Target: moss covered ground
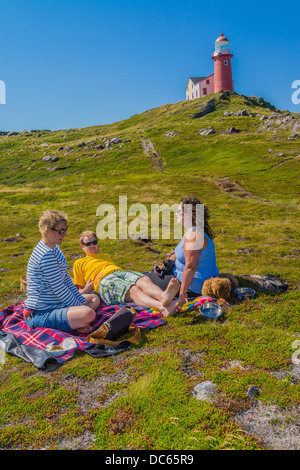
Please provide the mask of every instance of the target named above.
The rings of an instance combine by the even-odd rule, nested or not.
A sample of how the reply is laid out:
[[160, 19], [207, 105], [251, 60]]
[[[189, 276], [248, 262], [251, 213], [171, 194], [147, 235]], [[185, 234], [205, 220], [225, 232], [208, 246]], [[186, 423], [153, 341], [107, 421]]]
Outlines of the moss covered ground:
[[[258, 292], [255, 298], [242, 302], [232, 301], [218, 322], [205, 321], [198, 312], [182, 313], [168, 320], [166, 325], [144, 334], [141, 342], [119, 356], [98, 359], [79, 353], [61, 367], [41, 371], [15, 357], [6, 355], [4, 364], [0, 368], [0, 449], [171, 449], [175, 450], [230, 449], [241, 450], [292, 447], [288, 442], [265, 438], [238, 423], [236, 417], [260, 404], [286, 411], [285, 422], [280, 421], [280, 432], [287, 434], [289, 426], [299, 419], [295, 414], [300, 398], [298, 365], [293, 362], [294, 343], [299, 337], [299, 181], [300, 136], [295, 138], [297, 124], [300, 131], [300, 115], [277, 110], [263, 100], [230, 93], [213, 95], [216, 110], [200, 118], [192, 118], [207, 99], [165, 105], [110, 125], [53, 131], [23, 132], [18, 135], [0, 137], [0, 272], [1, 309], [21, 299], [20, 278], [25, 272], [30, 253], [39, 239], [37, 220], [44, 209], [57, 209], [66, 212], [70, 218], [68, 234], [62, 246], [71, 272], [74, 260], [81, 255], [78, 236], [86, 228], [95, 230], [100, 218], [95, 213], [100, 204], [109, 203], [118, 208], [120, 194], [127, 197], [128, 207], [140, 202], [150, 210], [153, 203], [174, 205], [186, 194], [198, 196], [210, 209], [219, 271], [237, 274], [279, 274], [289, 285], [288, 292], [273, 294]], [[145, 271], [162, 262], [176, 242], [172, 237], [168, 240], [160, 238], [143, 243], [130, 239], [106, 239], [101, 242], [101, 250], [110, 253], [118, 265], [126, 269]], [[200, 401], [191, 395], [196, 384], [209, 380], [217, 385], [218, 394], [214, 401]], [[151, 140], [156, 152], [155, 156], [144, 153], [143, 142]], [[252, 384], [259, 390], [259, 396], [251, 399], [246, 392]], [[199, 130], [214, 127], [215, 134], [201, 136]], [[106, 147], [107, 141], [118, 136], [122, 142]], [[270, 429], [275, 429], [277, 420], [272, 416], [268, 423]], [[56, 162], [42, 161], [46, 155], [59, 158]], [[233, 113], [246, 108], [249, 114], [240, 116]], [[238, 133], [225, 133], [230, 126], [239, 129]]]

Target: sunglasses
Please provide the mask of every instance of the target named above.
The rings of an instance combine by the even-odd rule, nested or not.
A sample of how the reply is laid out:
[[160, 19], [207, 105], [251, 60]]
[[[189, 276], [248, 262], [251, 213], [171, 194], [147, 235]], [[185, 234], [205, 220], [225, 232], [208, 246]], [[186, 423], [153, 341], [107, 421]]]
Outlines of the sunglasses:
[[92, 245], [97, 245], [98, 243], [98, 241], [96, 240], [89, 242], [86, 243], [82, 242], [83, 245], [87, 247], [88, 247]]
[[66, 233], [68, 229], [68, 227], [65, 228], [67, 229], [62, 229], [58, 230], [54, 228], [51, 229], [54, 231], [55, 231], [60, 235], [62, 235]]

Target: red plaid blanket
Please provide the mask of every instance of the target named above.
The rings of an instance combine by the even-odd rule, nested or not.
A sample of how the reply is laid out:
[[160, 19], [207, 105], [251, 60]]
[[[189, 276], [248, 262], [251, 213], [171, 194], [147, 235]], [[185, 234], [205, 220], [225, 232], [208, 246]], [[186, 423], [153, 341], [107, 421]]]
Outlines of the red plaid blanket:
[[[91, 343], [86, 342], [86, 335], [73, 332], [71, 334], [52, 329], [44, 328], [40, 328], [30, 329], [24, 320], [23, 316], [24, 302], [6, 308], [0, 312], [0, 331], [2, 338], [13, 335], [20, 344], [25, 347], [31, 346], [40, 350], [46, 350], [47, 345], [54, 342], [54, 345], [60, 345], [65, 338], [71, 336], [75, 341], [77, 346], [60, 356], [54, 358], [59, 364], [71, 358], [74, 354], [76, 350], [80, 350], [84, 351], [91, 347]], [[126, 305], [133, 306], [139, 312], [134, 320], [133, 325], [142, 329], [149, 328], [155, 328], [162, 325], [166, 322], [159, 313], [150, 313], [146, 310], [144, 310], [132, 303]], [[95, 320], [91, 325], [95, 331], [122, 306], [118, 305], [106, 305], [103, 301], [98, 308]]]

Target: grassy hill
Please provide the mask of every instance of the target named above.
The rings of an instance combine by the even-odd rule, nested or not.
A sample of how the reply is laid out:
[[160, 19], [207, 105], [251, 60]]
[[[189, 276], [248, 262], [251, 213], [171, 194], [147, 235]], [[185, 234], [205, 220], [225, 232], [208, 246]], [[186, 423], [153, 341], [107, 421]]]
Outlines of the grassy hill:
[[[34, 130], [0, 137], [0, 195], [1, 199], [0, 230], [0, 299], [3, 308], [23, 298], [19, 288], [31, 251], [39, 239], [37, 221], [42, 211], [51, 208], [65, 211], [70, 219], [68, 235], [62, 247], [71, 270], [74, 260], [81, 255], [77, 237], [84, 228], [95, 229], [99, 220], [96, 210], [101, 203], [111, 203], [118, 209], [119, 195], [127, 195], [129, 205], [143, 202], [149, 209], [153, 203], [175, 204], [186, 194], [198, 196], [210, 209], [219, 270], [236, 274], [278, 274], [289, 283], [289, 290], [283, 294], [271, 295], [260, 293], [254, 299], [231, 306], [218, 323], [206, 323], [198, 315], [182, 314], [170, 319], [166, 325], [146, 335], [141, 344], [120, 356], [97, 360], [78, 354], [61, 368], [46, 374], [15, 358], [9, 356], [1, 370], [0, 448], [209, 449], [292, 448], [299, 401], [299, 367], [292, 362], [293, 343], [299, 336], [299, 197], [300, 115], [279, 110], [264, 100], [226, 92], [195, 100], [165, 105], [110, 125], [54, 131]], [[123, 268], [144, 271], [163, 261], [175, 241], [159, 239], [143, 243], [131, 239], [102, 241], [101, 246]], [[191, 395], [194, 385], [208, 379], [218, 386], [218, 399], [213, 402], [195, 400]], [[258, 398], [249, 398], [246, 392], [251, 384], [261, 390]]]

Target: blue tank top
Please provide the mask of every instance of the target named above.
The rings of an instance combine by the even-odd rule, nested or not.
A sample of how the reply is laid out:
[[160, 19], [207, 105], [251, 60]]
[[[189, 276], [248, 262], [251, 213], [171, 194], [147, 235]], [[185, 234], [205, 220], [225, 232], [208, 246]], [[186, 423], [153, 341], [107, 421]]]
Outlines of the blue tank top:
[[[191, 291], [201, 294], [202, 287], [205, 280], [211, 277], [219, 275], [219, 270], [216, 264], [215, 246], [213, 242], [207, 234], [205, 233], [208, 243], [207, 248], [200, 251], [200, 257], [197, 266], [196, 272], [194, 276], [193, 280], [189, 287]], [[175, 249], [175, 253], [176, 257], [175, 266], [173, 270], [173, 274], [178, 278], [180, 282], [182, 281], [183, 273], [186, 264], [185, 260], [184, 247], [184, 241], [187, 233], [192, 230], [197, 230], [194, 226], [192, 229], [188, 230], [180, 242]]]

